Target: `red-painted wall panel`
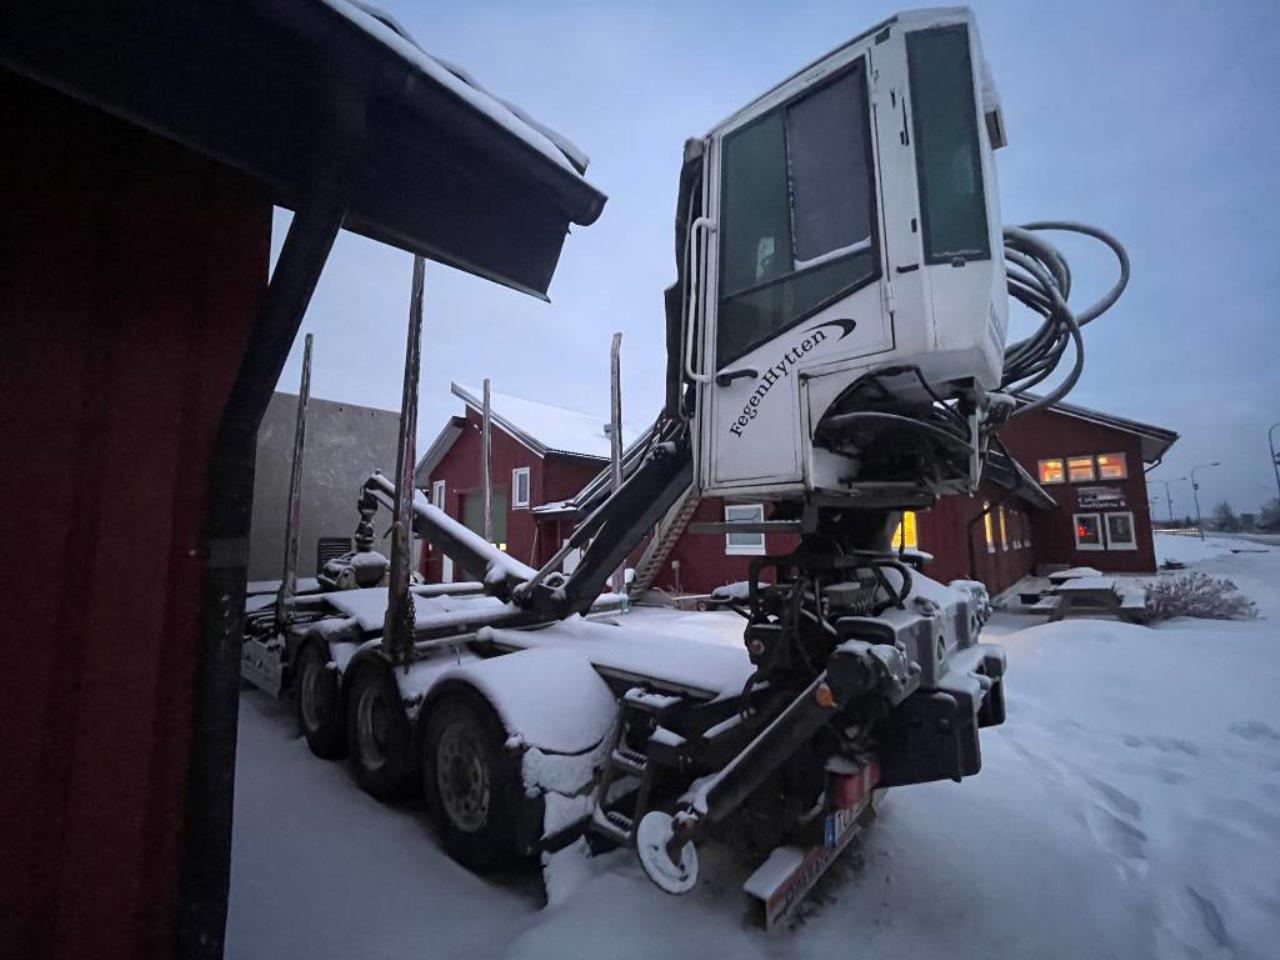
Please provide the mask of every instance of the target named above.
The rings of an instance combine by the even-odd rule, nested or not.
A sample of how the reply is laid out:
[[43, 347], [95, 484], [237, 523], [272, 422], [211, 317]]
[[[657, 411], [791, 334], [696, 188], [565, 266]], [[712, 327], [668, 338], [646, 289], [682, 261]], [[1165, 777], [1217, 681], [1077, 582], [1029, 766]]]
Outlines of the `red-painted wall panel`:
[[198, 647], [203, 560], [200, 554], [209, 461], [220, 414], [263, 289], [269, 256], [271, 205], [236, 174], [1, 71], [0, 98], [6, 105], [6, 149], [0, 152], [0, 330], [0, 403], [7, 429], [0, 456], [4, 503], [1, 539], [19, 567], [6, 607], [4, 696], [0, 698], [0, 850], [0, 942], [11, 956], [140, 957], [170, 955], [192, 709], [191, 690]]
[[[1125, 454], [1128, 476], [1125, 480], [1097, 481], [1091, 484], [1053, 484], [1044, 487], [1057, 502], [1057, 507], [1035, 514], [1033, 524], [1037, 562], [1090, 566], [1108, 572], [1153, 572], [1156, 567], [1148, 498], [1140, 441], [1137, 435], [1051, 411], [1035, 413], [1012, 422], [1001, 433], [1001, 438], [1014, 456], [1036, 477], [1039, 460], [1120, 452]], [[1132, 513], [1137, 544], [1137, 550], [1078, 550], [1075, 544], [1073, 514], [1077, 511], [1106, 513], [1110, 509], [1082, 508], [1077, 505], [1080, 486], [1101, 486], [1118, 488], [1123, 492], [1124, 506], [1113, 509]]]
[[[506, 491], [509, 504], [512, 472], [521, 466], [530, 468], [530, 506], [563, 500], [575, 494], [603, 468], [603, 461], [552, 453], [544, 458], [494, 424], [491, 430], [491, 473], [494, 489]], [[446, 509], [450, 516], [461, 520], [464, 495], [482, 491], [482, 418], [468, 406], [465, 417], [466, 425], [434, 470], [427, 488], [429, 493], [435, 481], [444, 480], [446, 484]], [[530, 509], [509, 509], [507, 520], [507, 553], [537, 568], [560, 547], [560, 535], [556, 521], [538, 523]], [[428, 582], [440, 582], [442, 557], [438, 551], [423, 550], [423, 573]], [[571, 526], [564, 524], [563, 536], [568, 536]], [[455, 570], [455, 580], [462, 576]]]

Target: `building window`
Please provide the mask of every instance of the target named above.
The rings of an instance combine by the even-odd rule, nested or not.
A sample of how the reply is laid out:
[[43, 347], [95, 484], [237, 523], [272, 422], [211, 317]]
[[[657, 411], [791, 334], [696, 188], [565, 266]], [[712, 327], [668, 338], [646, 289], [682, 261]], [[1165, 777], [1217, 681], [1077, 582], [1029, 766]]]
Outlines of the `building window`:
[[1137, 550], [1133, 516], [1132, 512], [1105, 513], [1107, 549], [1112, 550]]
[[521, 467], [512, 470], [512, 509], [528, 508], [530, 504], [530, 467]]
[[[765, 534], [761, 532], [728, 532], [725, 537], [725, 555], [764, 555], [766, 551], [765, 544]], [[726, 523], [759, 523], [764, 521], [763, 504], [751, 504], [749, 505], [726, 505], [724, 514]]]
[[1082, 456], [1080, 457], [1072, 457], [1067, 459], [1067, 469], [1070, 482], [1075, 483], [1095, 481], [1094, 457], [1090, 456]]
[[1065, 479], [1064, 460], [1056, 459], [1040, 460], [1038, 468], [1039, 472], [1039, 483], [1044, 484], [1056, 484], [1063, 483]]
[[1124, 453], [1110, 453], [1108, 454], [1099, 454], [1096, 459], [1099, 480], [1121, 480], [1127, 478], [1127, 467]]
[[432, 482], [432, 490], [431, 501], [433, 505], [447, 512], [446, 501], [446, 480], [437, 480]]
[[891, 544], [894, 549], [907, 549], [914, 550], [919, 549], [917, 521], [917, 517], [915, 511], [904, 511], [902, 517], [893, 534]]
[[1103, 539], [1100, 517], [1098, 513], [1090, 513], [1084, 514], [1076, 513], [1074, 517], [1076, 549], [1081, 550], [1105, 550]]
[[988, 553], [994, 553], [995, 549], [993, 529], [993, 523], [991, 513], [991, 504], [987, 501], [983, 501], [983, 518], [986, 548]]
[[998, 516], [1001, 547], [1002, 551], [1007, 551], [1010, 545], [1005, 508], [1003, 504], [998, 507]]

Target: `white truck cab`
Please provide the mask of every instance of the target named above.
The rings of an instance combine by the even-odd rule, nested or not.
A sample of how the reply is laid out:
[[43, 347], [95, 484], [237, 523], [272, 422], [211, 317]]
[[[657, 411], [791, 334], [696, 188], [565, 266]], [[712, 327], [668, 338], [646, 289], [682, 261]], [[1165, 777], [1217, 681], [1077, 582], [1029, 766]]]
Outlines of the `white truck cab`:
[[1008, 307], [993, 149], [1003, 145], [1003, 121], [972, 16], [965, 8], [904, 13], [863, 34], [799, 72], [713, 128], [704, 139], [703, 215], [690, 225], [692, 271], [697, 276], [685, 329], [685, 372], [697, 385], [696, 482], [705, 496], [808, 497], [827, 489], [847, 495], [860, 477], [857, 459], [815, 443], [816, 426], [849, 386], [873, 369], [912, 364], [944, 400], [964, 389], [994, 390], [1001, 380]]

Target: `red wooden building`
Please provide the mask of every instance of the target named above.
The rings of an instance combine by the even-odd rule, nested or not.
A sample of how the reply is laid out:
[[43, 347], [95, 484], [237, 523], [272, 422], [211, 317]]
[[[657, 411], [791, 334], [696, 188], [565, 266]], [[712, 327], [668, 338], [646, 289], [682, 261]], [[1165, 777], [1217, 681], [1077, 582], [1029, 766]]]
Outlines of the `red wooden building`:
[[[557, 506], [576, 494], [608, 464], [610, 453], [607, 417], [599, 417], [491, 391], [491, 466], [494, 539], [513, 556], [537, 568], [550, 558], [572, 531], [575, 515]], [[464, 414], [450, 418], [417, 465], [414, 481], [435, 503], [476, 531], [483, 532], [482, 431], [482, 390], [454, 384], [451, 390], [464, 404]], [[422, 554], [423, 573], [430, 582], [449, 582], [463, 577], [442, 554], [425, 547]], [[624, 425], [624, 446], [636, 440], [636, 434]]]
[[[1, 540], [17, 560], [20, 583], [5, 605], [5, 689], [0, 707], [0, 955], [16, 958], [221, 957], [228, 887], [242, 617], [257, 429], [335, 237], [342, 227], [528, 292], [545, 295], [570, 223], [592, 223], [605, 201], [546, 137], [394, 33], [395, 28], [345, 0], [122, 1], [106, 4], [43, 0], [5, 5], [0, 32], [0, 107], [6, 138], [0, 157], [0, 407], [4, 412]], [[269, 281], [273, 204], [295, 212]]]
[[[940, 581], [973, 577], [999, 592], [1043, 565], [1088, 566], [1111, 572], [1154, 572], [1155, 562], [1144, 468], [1159, 461], [1178, 435], [1171, 431], [1065, 403], [1017, 419], [1000, 434], [1016, 464], [995, 460], [976, 497], [947, 496], [930, 510], [905, 516], [898, 541], [934, 556], [927, 571]], [[607, 466], [609, 447], [605, 419], [496, 393], [491, 400], [494, 538], [518, 558], [537, 568], [553, 556], [578, 519], [568, 499]], [[672, 592], [701, 594], [746, 577], [751, 557], [786, 552], [796, 546], [796, 536], [781, 533], [707, 535], [684, 532], [673, 539], [665, 558], [645, 569], [643, 547], [630, 557], [644, 583]], [[482, 456], [479, 390], [453, 386], [467, 410], [446, 425], [418, 466], [417, 484], [452, 515], [481, 530]], [[768, 507], [706, 498], [678, 521], [682, 526], [707, 521], [764, 519]], [[439, 553], [424, 552], [424, 575], [432, 582], [456, 577]]]

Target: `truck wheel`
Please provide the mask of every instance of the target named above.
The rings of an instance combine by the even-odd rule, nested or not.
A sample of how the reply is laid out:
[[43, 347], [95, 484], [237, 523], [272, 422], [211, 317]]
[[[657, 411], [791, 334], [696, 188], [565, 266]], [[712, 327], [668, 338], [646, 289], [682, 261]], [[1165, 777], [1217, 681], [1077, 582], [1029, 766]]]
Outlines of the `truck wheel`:
[[414, 783], [414, 756], [411, 727], [403, 706], [400, 690], [389, 668], [378, 660], [370, 660], [356, 667], [347, 690], [347, 736], [356, 778], [363, 790], [380, 800], [389, 801], [404, 798]]
[[518, 760], [505, 751], [506, 731], [490, 706], [477, 695], [462, 691], [446, 695], [435, 704], [428, 718], [423, 755], [424, 790], [432, 816], [441, 831], [447, 852], [462, 864], [475, 871], [486, 871], [515, 859], [517, 852], [516, 838], [523, 796]]
[[339, 677], [335, 671], [328, 669], [328, 656], [322, 645], [313, 642], [305, 644], [298, 658], [296, 691], [298, 724], [312, 752], [321, 758], [336, 759], [345, 754], [347, 747], [344, 726]]

